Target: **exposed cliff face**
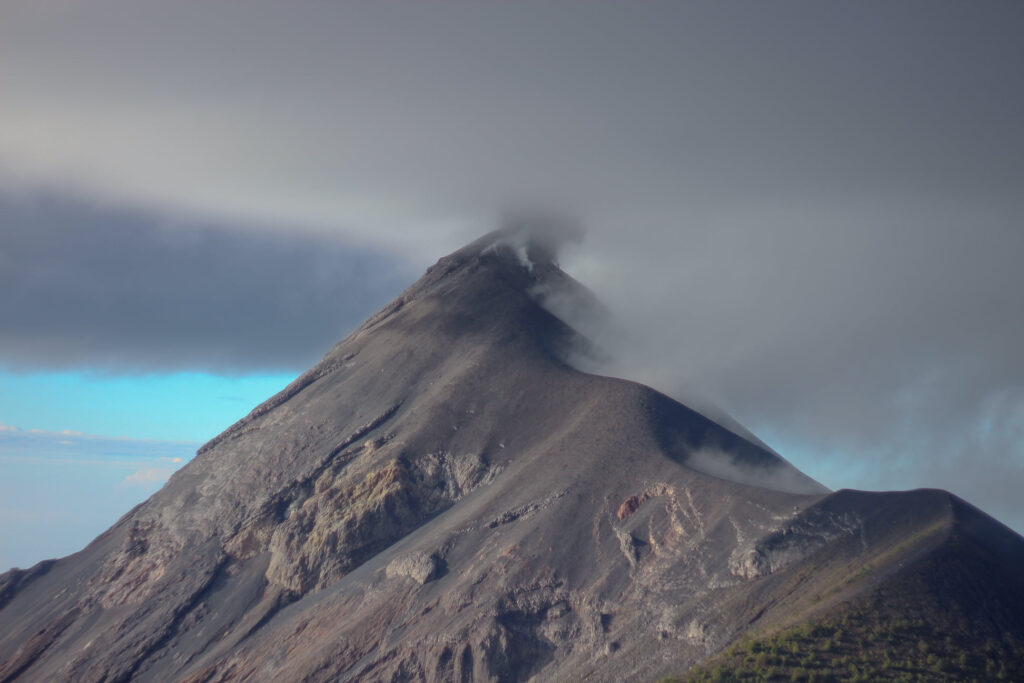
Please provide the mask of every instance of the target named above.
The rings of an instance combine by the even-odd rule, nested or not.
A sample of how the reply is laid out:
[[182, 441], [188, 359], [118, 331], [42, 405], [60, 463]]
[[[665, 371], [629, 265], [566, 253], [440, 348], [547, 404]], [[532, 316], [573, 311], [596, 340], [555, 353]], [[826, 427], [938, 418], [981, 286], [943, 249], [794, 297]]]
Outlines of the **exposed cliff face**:
[[[880, 522], [864, 494], [830, 494], [780, 458], [647, 387], [575, 371], [563, 361], [565, 351], [584, 340], [537, 301], [554, 293], [592, 307], [590, 296], [551, 262], [551, 249], [521, 249], [512, 235], [488, 236], [437, 263], [423, 278], [328, 353], [322, 362], [208, 444], [163, 489], [75, 556], [0, 576], [0, 680], [394, 680], [517, 680], [592, 675], [604, 680], [641, 679], [679, 671], [721, 649], [754, 622], [788, 618], [812, 607], [798, 577], [819, 562], [849, 563], [878, 554], [887, 524], [910, 534], [952, 523], [940, 517], [919, 518], [897, 503]], [[787, 483], [783, 491], [749, 484], [751, 473]], [[843, 589], [852, 596], [863, 583], [859, 577]], [[741, 465], [746, 484], [728, 476]]]

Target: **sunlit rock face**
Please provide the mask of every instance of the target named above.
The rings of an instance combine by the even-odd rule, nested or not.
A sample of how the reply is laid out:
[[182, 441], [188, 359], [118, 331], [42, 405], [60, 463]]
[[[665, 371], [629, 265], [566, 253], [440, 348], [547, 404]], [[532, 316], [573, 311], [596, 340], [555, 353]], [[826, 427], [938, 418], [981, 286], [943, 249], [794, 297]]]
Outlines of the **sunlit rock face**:
[[[439, 261], [415, 284], [327, 353], [320, 363], [208, 444], [158, 492], [75, 556], [0, 576], [0, 680], [494, 680], [560, 679], [645, 680], [680, 671], [711, 656], [752, 628], [798, 619], [855, 597], [936, 550], [959, 528], [1011, 558], [1022, 556], [1020, 538], [944, 493], [874, 494], [829, 492], [776, 455], [648, 387], [578, 371], [567, 361], [589, 342], [544, 304], [557, 299], [559, 310], [596, 308], [592, 296], [556, 266], [552, 239], [535, 245], [534, 231], [518, 227], [488, 235]], [[838, 576], [843, 592], [825, 591]], [[855, 573], [869, 562], [877, 573]]]

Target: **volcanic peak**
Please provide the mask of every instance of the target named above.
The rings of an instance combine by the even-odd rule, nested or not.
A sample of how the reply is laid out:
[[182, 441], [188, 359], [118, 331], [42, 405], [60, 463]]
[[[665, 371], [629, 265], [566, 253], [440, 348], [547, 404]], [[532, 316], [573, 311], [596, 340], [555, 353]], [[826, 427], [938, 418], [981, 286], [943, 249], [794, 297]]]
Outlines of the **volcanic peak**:
[[[942, 496], [827, 491], [771, 452], [646, 386], [578, 371], [562, 360], [581, 335], [548, 310], [554, 297], [576, 297], [566, 310], [583, 309], [593, 297], [556, 266], [554, 241], [509, 225], [438, 261], [420, 280], [327, 353], [320, 363], [209, 443], [160, 490], [78, 554], [0, 577], [0, 679], [102, 681], [151, 680], [512, 680], [578, 678], [641, 680], [677, 672], [709, 657], [746, 632], [796, 623], [919, 573], [914, 600], [940, 594], [951, 574], [934, 566], [936, 558], [967, 556], [951, 542], [949, 506]], [[967, 577], [992, 608], [982, 618], [1021, 635], [1022, 582], [1016, 572], [1024, 543], [981, 516], [972, 516], [970, 539], [993, 559], [986, 567], [957, 566], [952, 579]], [[770, 487], [768, 475], [781, 476], [790, 485]], [[1010, 610], [998, 611], [999, 594], [1009, 597]]]

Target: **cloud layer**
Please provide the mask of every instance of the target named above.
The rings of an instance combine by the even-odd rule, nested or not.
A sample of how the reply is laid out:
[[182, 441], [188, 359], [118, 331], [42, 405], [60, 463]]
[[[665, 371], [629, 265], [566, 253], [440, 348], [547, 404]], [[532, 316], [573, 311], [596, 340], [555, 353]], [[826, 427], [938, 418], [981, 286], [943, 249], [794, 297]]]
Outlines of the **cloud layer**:
[[333, 238], [239, 231], [135, 210], [114, 209], [50, 195], [15, 196], [0, 193], [0, 288], [0, 363], [19, 370], [88, 367], [117, 371], [211, 370], [225, 372], [302, 370], [375, 309], [400, 292], [412, 273], [402, 260], [373, 249], [352, 247]]
[[559, 202], [588, 221], [658, 212], [684, 219], [688, 212], [763, 202], [791, 209], [839, 195], [871, 196], [877, 203], [908, 196], [929, 200], [968, 195], [986, 202], [1016, 194], [1024, 177], [1024, 132], [1019, 125], [1022, 97], [1017, 68], [1024, 56], [1017, 32], [1024, 9], [1010, 4], [870, 3], [837, 6], [648, 2], [401, 3], [225, 2], [97, 0], [87, 6], [61, 2], [6, 4], [0, 24], [0, 165], [10, 182], [46, 182], [96, 196], [201, 212], [261, 226], [288, 225], [331, 231], [411, 251], [454, 248], [480, 230], [476, 221], [502, 205], [525, 200]]

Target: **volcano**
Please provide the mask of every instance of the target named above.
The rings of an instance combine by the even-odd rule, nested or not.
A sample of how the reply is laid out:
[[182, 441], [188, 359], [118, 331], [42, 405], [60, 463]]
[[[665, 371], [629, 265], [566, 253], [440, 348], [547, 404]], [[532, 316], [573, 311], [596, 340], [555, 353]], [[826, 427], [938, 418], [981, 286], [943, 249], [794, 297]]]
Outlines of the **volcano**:
[[641, 384], [581, 372], [567, 360], [590, 342], [546, 305], [553, 299], [578, 311], [599, 307], [590, 293], [557, 267], [552, 243], [506, 229], [490, 234], [437, 262], [421, 279], [329, 351], [321, 362], [211, 441], [161, 489], [77, 554], [0, 575], [0, 680], [57, 681], [391, 681], [650, 680], [669, 675], [700, 677], [719, 667], [736, 674], [858, 676], [877, 670], [955, 677], [977, 671], [1014, 672], [1024, 648], [1024, 538], [949, 493], [933, 490], [887, 493], [829, 491], [763, 445]]

